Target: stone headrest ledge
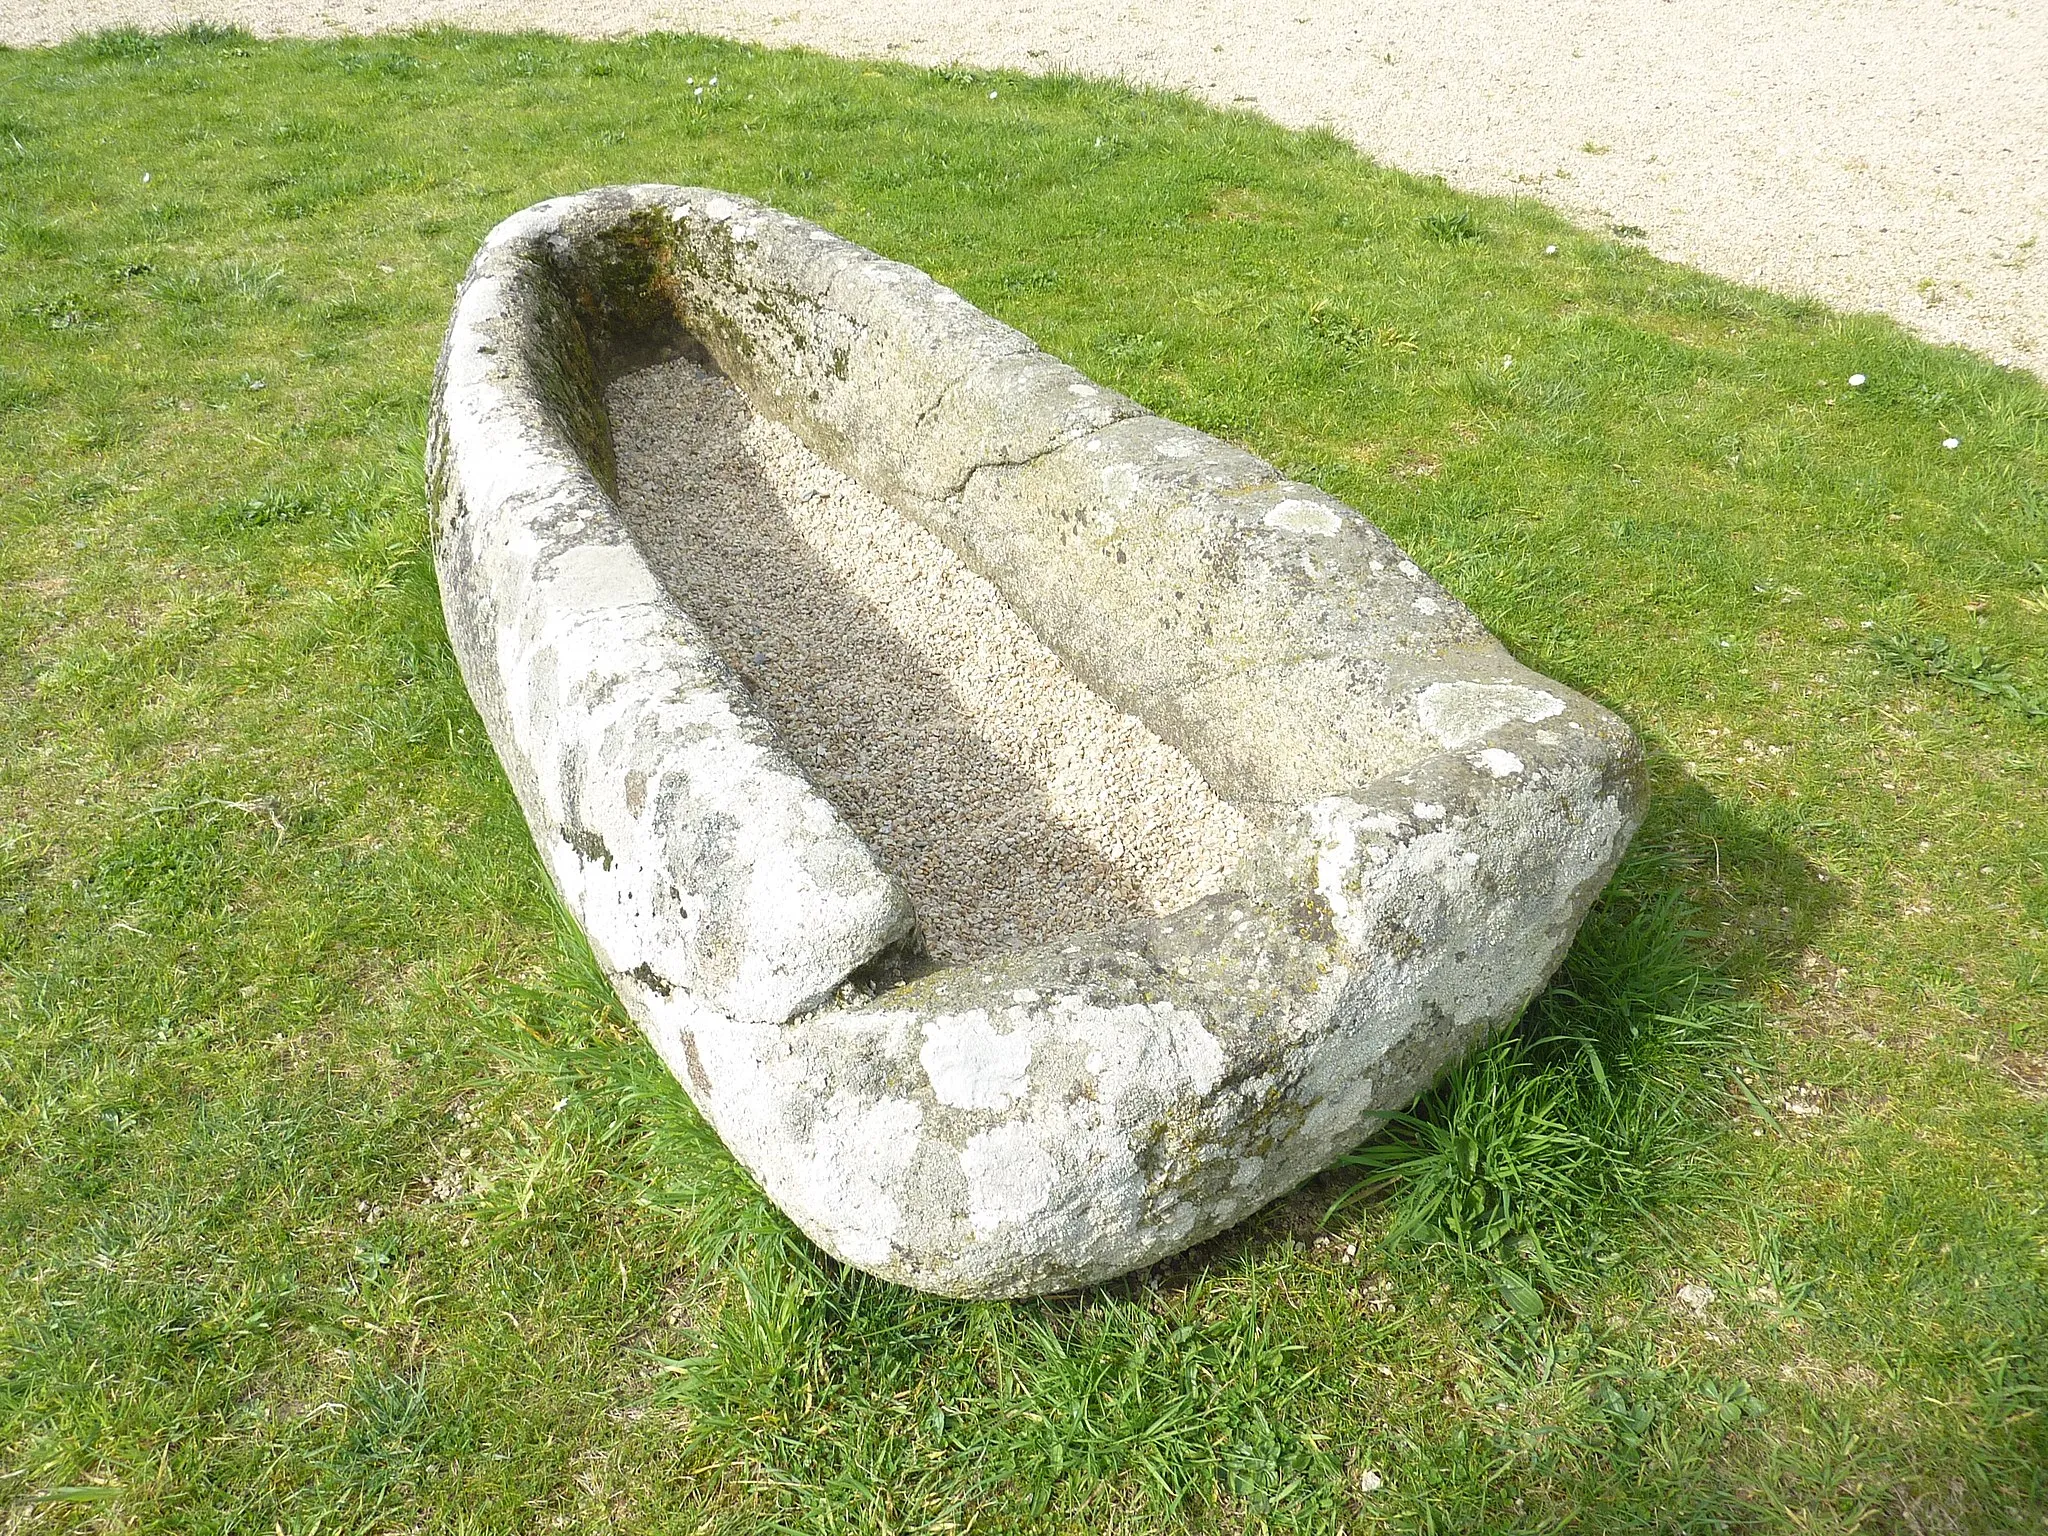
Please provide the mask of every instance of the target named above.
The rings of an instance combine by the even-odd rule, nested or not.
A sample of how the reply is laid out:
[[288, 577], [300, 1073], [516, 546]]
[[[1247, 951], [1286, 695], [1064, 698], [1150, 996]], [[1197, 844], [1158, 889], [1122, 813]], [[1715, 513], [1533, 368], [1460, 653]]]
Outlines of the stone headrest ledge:
[[631, 1015], [735, 1156], [813, 1241], [870, 1274], [952, 1297], [1013, 1297], [1070, 1289], [1148, 1264], [1228, 1227], [1356, 1146], [1490, 1031], [1512, 1022], [1554, 970], [1641, 820], [1641, 751], [1613, 714], [1525, 667], [1357, 512], [1253, 456], [1105, 390], [924, 274], [748, 199], [701, 189], [634, 185], [542, 202], [494, 229], [461, 287], [435, 386], [428, 460], [436, 562], [453, 648], [551, 876]]

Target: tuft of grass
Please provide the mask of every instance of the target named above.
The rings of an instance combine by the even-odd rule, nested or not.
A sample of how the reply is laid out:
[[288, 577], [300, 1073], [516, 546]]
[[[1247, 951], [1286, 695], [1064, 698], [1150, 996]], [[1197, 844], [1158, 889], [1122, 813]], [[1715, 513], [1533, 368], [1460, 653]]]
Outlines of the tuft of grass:
[[1419, 227], [1426, 238], [1439, 244], [1452, 245], [1479, 241], [1485, 233], [1470, 209], [1458, 209], [1453, 211], [1432, 213], [1424, 216], [1418, 221]]
[[1942, 681], [1969, 694], [1997, 702], [2030, 721], [2048, 720], [2048, 690], [2025, 682], [2015, 674], [2012, 664], [1981, 646], [1954, 646], [1946, 637], [1899, 631], [1879, 634], [1872, 641], [1874, 651], [1891, 669], [1908, 678]]

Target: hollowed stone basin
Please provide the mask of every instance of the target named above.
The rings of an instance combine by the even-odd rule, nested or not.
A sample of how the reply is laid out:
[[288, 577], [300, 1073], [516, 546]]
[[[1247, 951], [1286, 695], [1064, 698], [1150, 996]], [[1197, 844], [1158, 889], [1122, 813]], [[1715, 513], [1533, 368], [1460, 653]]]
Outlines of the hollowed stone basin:
[[[1227, 1227], [1355, 1146], [1491, 1029], [1510, 1023], [1552, 972], [1638, 824], [1643, 796], [1639, 747], [1612, 714], [1516, 662], [1469, 613], [1354, 511], [1250, 455], [1102, 389], [925, 275], [760, 204], [707, 190], [638, 185], [537, 204], [494, 229], [462, 285], [436, 384], [429, 455], [437, 566], [456, 655], [555, 883], [635, 1020], [734, 1154], [813, 1240], [852, 1265], [903, 1284], [954, 1296], [1020, 1296], [1089, 1284], [1156, 1260]], [[1164, 915], [1082, 913], [1072, 931], [936, 963], [879, 832], [863, 838], [831, 767], [790, 747], [729, 641], [743, 626], [750, 562], [631, 523], [607, 399], [615, 380], [670, 358], [952, 551], [1131, 730], [1192, 769], [1248, 831], [1214, 891]], [[692, 457], [674, 495], [730, 507], [737, 459]], [[736, 595], [715, 614], [685, 603], [708, 573]], [[1005, 877], [999, 834], [975, 853], [991, 881]]]

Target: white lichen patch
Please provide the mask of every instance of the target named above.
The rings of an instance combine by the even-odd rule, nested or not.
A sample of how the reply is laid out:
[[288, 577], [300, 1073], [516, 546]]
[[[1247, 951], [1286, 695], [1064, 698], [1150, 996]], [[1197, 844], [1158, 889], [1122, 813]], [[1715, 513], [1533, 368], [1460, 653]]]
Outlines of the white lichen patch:
[[1342, 519], [1333, 509], [1320, 503], [1298, 498], [1289, 498], [1281, 501], [1267, 512], [1263, 521], [1269, 527], [1311, 535], [1334, 536], [1342, 528]]
[[1515, 722], [1533, 723], [1563, 713], [1565, 702], [1548, 692], [1516, 684], [1454, 681], [1433, 683], [1417, 696], [1417, 709], [1423, 729], [1446, 747], [1454, 750], [1473, 745], [1504, 724]]
[[1101, 1007], [1070, 995], [1055, 998], [1052, 1009], [1056, 1031], [1070, 1041], [1096, 1043], [1088, 1058], [1088, 1069], [1096, 1078], [1100, 1101], [1115, 1104], [1137, 1094], [1208, 1094], [1222, 1078], [1225, 1062], [1222, 1047], [1197, 1014], [1164, 1002]]
[[801, 1174], [811, 1208], [835, 1213], [834, 1240], [840, 1252], [857, 1264], [885, 1263], [904, 1216], [895, 1192], [918, 1147], [923, 1111], [913, 1101], [892, 1098], [865, 1105], [842, 1091], [825, 1104], [813, 1132], [808, 1161]]
[[961, 1153], [961, 1167], [967, 1181], [969, 1222], [976, 1236], [985, 1239], [1005, 1227], [1026, 1222], [1046, 1208], [1057, 1182], [1057, 1169], [1033, 1122], [1013, 1120], [969, 1138]]
[[985, 1009], [962, 1014], [937, 1016], [927, 1023], [920, 1059], [938, 1102], [954, 1108], [1005, 1110], [1027, 1093], [1032, 1047], [1025, 1031], [998, 1032]]

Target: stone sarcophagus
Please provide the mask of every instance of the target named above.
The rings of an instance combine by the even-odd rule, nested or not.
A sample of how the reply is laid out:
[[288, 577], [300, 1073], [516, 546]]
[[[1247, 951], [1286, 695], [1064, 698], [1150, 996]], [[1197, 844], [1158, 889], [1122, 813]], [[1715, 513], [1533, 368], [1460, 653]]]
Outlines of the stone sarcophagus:
[[553, 880], [640, 1027], [737, 1158], [820, 1246], [872, 1274], [950, 1296], [1018, 1296], [1086, 1285], [1158, 1259], [1229, 1226], [1356, 1145], [1486, 1033], [1513, 1020], [1554, 969], [1637, 826], [1644, 794], [1638, 744], [1611, 713], [1525, 667], [1357, 512], [1254, 457], [1103, 389], [925, 275], [760, 204], [707, 190], [636, 185], [543, 202], [494, 229], [461, 288], [435, 388], [430, 449], [435, 555], [454, 650]]

